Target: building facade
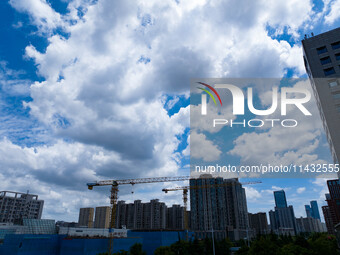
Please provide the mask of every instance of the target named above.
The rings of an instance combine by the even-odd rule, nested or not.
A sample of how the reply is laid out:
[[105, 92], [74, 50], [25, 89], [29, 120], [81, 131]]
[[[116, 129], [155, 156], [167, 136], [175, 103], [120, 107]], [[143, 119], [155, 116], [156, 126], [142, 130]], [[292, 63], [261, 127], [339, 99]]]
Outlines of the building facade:
[[183, 230], [184, 228], [184, 207], [179, 205], [172, 205], [172, 207], [167, 208], [166, 223], [166, 228], [170, 230]]
[[110, 227], [110, 223], [111, 209], [109, 206], [104, 206], [100, 207], [96, 207], [95, 209], [95, 213], [94, 228], [108, 228]]
[[297, 226], [298, 232], [312, 233], [317, 232], [326, 232], [327, 230], [327, 229], [324, 223], [323, 223], [318, 219], [316, 219], [311, 217], [307, 217], [305, 218], [301, 217], [296, 219]]
[[146, 230], [153, 230], [166, 229], [166, 223], [167, 207], [165, 203], [161, 202], [157, 199], [153, 199], [148, 203], [142, 203], [141, 200], [135, 200], [133, 204], [126, 204], [125, 201], [118, 201], [117, 205], [116, 218], [116, 228], [138, 229], [139, 230], [143, 229]]
[[327, 231], [330, 234], [335, 234], [335, 230], [332, 219], [329, 206], [322, 206], [322, 209], [325, 220]]
[[274, 196], [275, 204], [277, 208], [287, 208], [287, 203], [286, 196], [284, 190], [279, 190], [281, 191], [274, 191]]
[[287, 234], [296, 235], [298, 232], [293, 206], [287, 206], [286, 196], [284, 190], [280, 190], [282, 191], [274, 191], [274, 197], [276, 206], [275, 207], [274, 212], [272, 209], [269, 213], [271, 229], [274, 233], [281, 234]]
[[310, 205], [305, 205], [306, 216], [309, 218], [312, 217], [312, 210]]
[[44, 201], [38, 199], [38, 195], [36, 195], [25, 193], [6, 191], [0, 191], [0, 222], [4, 222], [21, 223], [23, 219], [41, 219], [42, 212], [44, 203]]
[[264, 235], [269, 233], [269, 227], [268, 225], [267, 216], [265, 212], [261, 212], [254, 214], [250, 213], [248, 214], [249, 222], [249, 226], [252, 231], [255, 235]]
[[314, 219], [318, 219], [320, 222], [321, 220], [318, 206], [317, 201], [311, 201], [310, 204], [311, 204], [312, 216]]
[[311, 218], [318, 219], [320, 222], [321, 220], [318, 206], [317, 201], [312, 201], [311, 200], [310, 205], [305, 205], [305, 209], [307, 218]]
[[340, 152], [340, 125], [340, 42], [340, 27], [322, 34], [308, 38], [305, 38], [302, 42], [305, 67], [311, 82], [312, 87], [322, 121], [335, 164], [339, 162]]
[[190, 180], [190, 195], [191, 217], [191, 229], [194, 231], [198, 231], [208, 233], [212, 231], [223, 234], [223, 233], [231, 239], [236, 240], [242, 239], [248, 237], [249, 225], [245, 191], [238, 179], [224, 179], [220, 177], [214, 178], [210, 174], [200, 175], [200, 178]]
[[78, 226], [82, 227], [86, 227], [91, 228], [93, 227], [94, 209], [95, 208], [80, 208], [78, 223]]

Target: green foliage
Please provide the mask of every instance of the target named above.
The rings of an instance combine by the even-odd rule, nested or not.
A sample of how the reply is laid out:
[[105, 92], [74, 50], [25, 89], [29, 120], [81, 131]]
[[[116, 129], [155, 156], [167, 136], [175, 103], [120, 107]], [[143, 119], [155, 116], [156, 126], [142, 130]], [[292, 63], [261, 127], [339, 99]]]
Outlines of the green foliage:
[[260, 239], [253, 241], [248, 252], [249, 255], [276, 255], [278, 252], [279, 246], [277, 245], [277, 241], [267, 237], [261, 236]]
[[258, 239], [252, 241], [249, 248], [244, 244], [241, 245], [241, 249], [236, 253], [239, 255], [336, 255], [336, 254], [340, 255], [335, 237], [331, 235], [324, 233], [315, 233], [309, 236], [305, 233], [294, 237], [290, 236], [278, 236], [272, 233], [266, 236], [260, 236], [256, 238]]
[[[121, 250], [118, 252], [112, 254], [114, 255], [146, 255], [146, 252], [142, 250], [142, 244], [138, 243], [135, 244], [131, 246], [129, 251]], [[97, 255], [108, 255], [107, 251], [106, 253], [101, 253]]]
[[321, 255], [340, 254], [337, 248], [337, 244], [336, 240], [334, 236], [323, 233], [315, 233], [315, 234], [311, 236], [308, 240], [309, 245], [310, 243], [311, 249], [314, 253], [313, 254]]
[[134, 245], [130, 247], [130, 251], [129, 255], [146, 255], [146, 253], [144, 250], [143, 252], [142, 245], [143, 244], [137, 243], [135, 244]]
[[[182, 240], [175, 243], [170, 246], [164, 247], [164, 246], [157, 248], [154, 254], [157, 255], [178, 255], [176, 254], [185, 255], [199, 255], [203, 254], [208, 255], [213, 255], [213, 244], [211, 239], [207, 238], [203, 240], [194, 240], [189, 242]], [[215, 241], [215, 254], [228, 255], [230, 254], [230, 248], [233, 244], [228, 239], [224, 239], [226, 240]]]
[[154, 253], [156, 255], [174, 255], [176, 254], [172, 251], [171, 247], [167, 246], [162, 246], [158, 248], [157, 248]]

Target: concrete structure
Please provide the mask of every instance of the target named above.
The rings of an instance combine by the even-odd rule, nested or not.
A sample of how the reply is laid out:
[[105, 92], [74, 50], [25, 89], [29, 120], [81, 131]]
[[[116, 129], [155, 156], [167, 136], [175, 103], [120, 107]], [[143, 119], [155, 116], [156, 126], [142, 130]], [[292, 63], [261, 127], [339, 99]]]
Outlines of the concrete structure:
[[174, 205], [171, 207], [167, 208], [167, 212], [166, 219], [167, 219], [166, 224], [166, 229], [179, 230], [183, 230], [184, 228], [184, 207], [179, 205]]
[[95, 212], [94, 228], [109, 228], [110, 226], [110, 222], [111, 208], [108, 206], [104, 206], [102, 207], [96, 207]]
[[307, 218], [299, 217], [301, 218], [296, 218], [297, 228], [298, 228], [298, 232], [305, 232], [309, 233], [318, 232], [327, 232], [327, 230], [326, 225], [319, 220], [311, 217], [305, 217]]
[[92, 228], [93, 226], [94, 208], [80, 208], [78, 224], [78, 226], [83, 227], [85, 227]]
[[272, 209], [269, 213], [271, 230], [276, 233], [279, 234], [285, 234], [287, 233], [296, 235], [298, 232], [293, 206], [287, 206], [287, 203], [285, 194], [284, 190], [280, 190], [282, 191], [274, 191], [274, 195], [276, 206], [274, 212]]
[[335, 163], [339, 163], [340, 153], [340, 82], [338, 78], [340, 78], [340, 28], [335, 29], [319, 35], [304, 39], [302, 43], [304, 54], [304, 61], [306, 70], [310, 79], [313, 90], [317, 103], [320, 114], [329, 144], [333, 158]]
[[269, 228], [267, 218], [267, 216], [265, 212], [261, 212], [254, 214], [250, 213], [248, 214], [249, 222], [249, 227], [255, 235], [264, 235], [269, 233]]
[[117, 206], [116, 224], [116, 228], [123, 228], [125, 227], [129, 229], [157, 230], [162, 229], [166, 229], [166, 214], [167, 208], [165, 203], [161, 202], [157, 199], [153, 199], [148, 203], [142, 203], [141, 200], [135, 200], [133, 204], [126, 204], [125, 201], [118, 201]]
[[[339, 179], [335, 179], [333, 180], [328, 180], [327, 183], [329, 194], [326, 194], [326, 199], [328, 207], [324, 209], [324, 213], [326, 222], [328, 228], [330, 232], [334, 233], [334, 226], [340, 223], [340, 184]], [[326, 216], [325, 213], [327, 214]]]
[[200, 232], [210, 237], [212, 229], [214, 233], [220, 237], [227, 236], [232, 240], [237, 240], [249, 237], [249, 225], [245, 191], [238, 179], [224, 179], [220, 177], [214, 178], [210, 174], [205, 174], [196, 179], [190, 179], [190, 186], [197, 187], [190, 190], [191, 220], [191, 229], [196, 232]]
[[39, 219], [41, 218], [44, 202], [43, 200], [39, 200], [37, 195], [25, 193], [6, 191], [0, 191], [0, 222], [4, 222], [21, 223], [23, 219]]
[[335, 234], [335, 230], [332, 219], [330, 211], [330, 208], [327, 206], [322, 206], [322, 209], [325, 220], [326, 225], [327, 229], [327, 232], [330, 234]]

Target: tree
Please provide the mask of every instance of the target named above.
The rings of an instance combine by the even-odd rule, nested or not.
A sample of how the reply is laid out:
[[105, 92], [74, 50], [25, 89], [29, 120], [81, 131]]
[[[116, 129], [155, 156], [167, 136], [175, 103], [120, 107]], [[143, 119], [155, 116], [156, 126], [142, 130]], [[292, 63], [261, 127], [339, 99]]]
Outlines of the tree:
[[264, 237], [263, 236], [258, 240], [256, 240], [253, 242], [252, 243], [248, 253], [250, 255], [277, 255], [279, 248], [279, 246], [274, 242], [270, 236], [270, 238]]
[[293, 243], [289, 243], [280, 248], [278, 255], [310, 255], [311, 253], [312, 252], [308, 249], [300, 246]]
[[176, 254], [172, 251], [171, 247], [167, 246], [160, 246], [162, 247], [158, 247], [155, 251], [154, 254], [157, 255], [174, 255]]
[[225, 239], [215, 242], [216, 252], [216, 254], [223, 255], [229, 255], [230, 253], [230, 249], [232, 246], [232, 244], [229, 239]]
[[130, 247], [130, 255], [146, 255], [146, 253], [144, 250], [143, 252], [142, 245], [143, 244], [137, 243], [136, 243]]
[[332, 254], [333, 255], [340, 254], [338, 249], [337, 247], [337, 243], [335, 237], [326, 233], [314, 233], [308, 240], [309, 243], [313, 252], [312, 254], [321, 255], [328, 255]]

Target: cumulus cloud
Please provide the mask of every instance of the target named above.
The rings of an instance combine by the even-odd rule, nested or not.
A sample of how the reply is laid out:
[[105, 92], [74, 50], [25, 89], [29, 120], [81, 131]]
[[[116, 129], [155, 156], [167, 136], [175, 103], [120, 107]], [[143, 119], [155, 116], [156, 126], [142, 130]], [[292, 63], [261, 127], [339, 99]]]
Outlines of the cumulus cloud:
[[340, 0], [336, 0], [332, 2], [331, 1], [330, 8], [329, 6], [330, 10], [329, 12], [324, 18], [326, 23], [330, 25], [331, 25], [340, 18], [339, 14], [340, 12]]
[[[189, 107], [182, 107], [174, 116], [168, 116], [166, 109], [170, 109], [176, 102], [176, 96], [188, 95], [190, 77], [281, 77], [287, 68], [293, 68], [297, 74], [304, 73], [300, 46], [291, 46], [286, 42], [271, 38], [266, 29], [267, 24], [281, 29], [288, 26], [292, 34], [308, 20], [312, 10], [309, 1], [277, 1], [269, 4], [264, 1], [197, 1], [189, 3], [172, 1], [157, 1], [137, 2], [101, 0], [91, 5], [84, 1], [70, 1], [67, 9], [68, 13], [63, 15], [55, 11], [46, 0], [28, 1], [11, 0], [10, 4], [18, 11], [28, 14], [32, 25], [36, 26], [39, 33], [47, 37], [48, 45], [45, 51], [39, 51], [33, 44], [26, 47], [25, 56], [35, 61], [39, 74], [45, 80], [33, 82], [29, 90], [31, 100], [25, 103], [31, 117], [46, 129], [46, 136], [52, 137], [35, 146], [20, 146], [9, 140], [2, 140], [3, 156], [2, 166], [7, 169], [2, 177], [7, 179], [26, 178], [36, 188], [36, 192], [53, 198], [46, 206], [51, 205], [62, 197], [66, 197], [60, 215], [64, 212], [75, 212], [76, 206], [69, 205], [86, 206], [99, 197], [96, 191], [80, 198], [74, 190], [83, 186], [87, 180], [102, 178], [119, 178], [145, 176], [175, 175], [179, 173], [182, 158], [188, 155], [188, 150], [177, 151], [181, 138], [189, 124]], [[195, 154], [211, 161], [221, 153], [217, 145], [208, 143], [205, 151], [201, 150]], [[314, 139], [319, 135], [315, 132], [296, 142], [296, 146]], [[240, 156], [242, 143], [241, 137], [232, 152]], [[164, 107], [164, 96], [174, 96], [174, 100]], [[70, 34], [67, 38], [56, 33], [58, 27]], [[202, 133], [192, 133], [201, 139], [205, 140]], [[105, 203], [107, 197], [100, 200]], [[54, 187], [54, 194], [49, 187]]]
[[306, 189], [305, 187], [301, 187], [297, 189], [297, 193], [299, 194], [303, 193]]
[[191, 157], [198, 159], [203, 159], [205, 162], [214, 161], [218, 159], [222, 153], [219, 148], [215, 145], [208, 139], [207, 139], [205, 135], [201, 133], [197, 133], [193, 131], [190, 136], [191, 139], [190, 144], [190, 149], [191, 147], [190, 153]]
[[62, 19], [60, 14], [53, 10], [46, 0], [24, 0], [26, 1], [18, 0], [10, 0], [9, 2], [17, 11], [27, 13], [31, 19], [33, 25], [37, 26], [39, 32], [44, 33], [51, 33], [55, 29], [63, 25]]

